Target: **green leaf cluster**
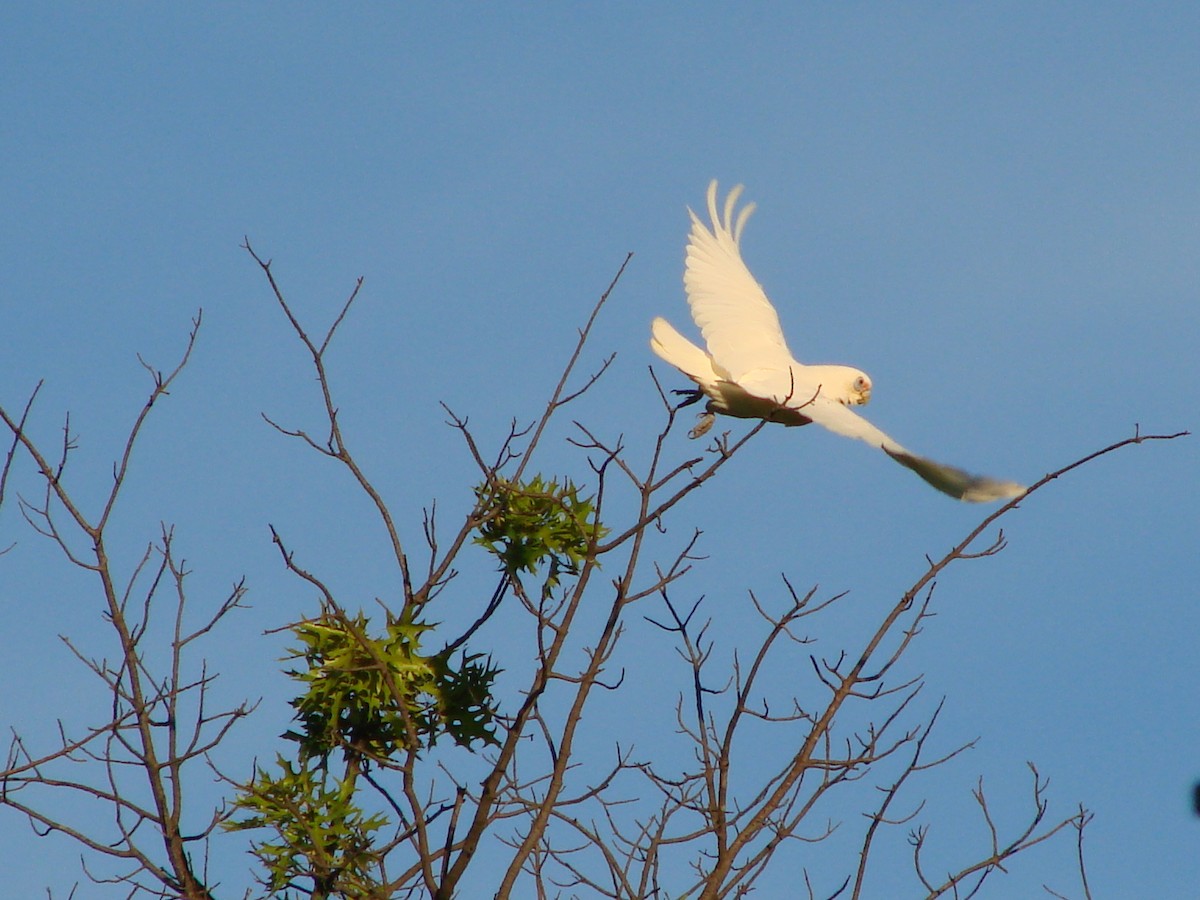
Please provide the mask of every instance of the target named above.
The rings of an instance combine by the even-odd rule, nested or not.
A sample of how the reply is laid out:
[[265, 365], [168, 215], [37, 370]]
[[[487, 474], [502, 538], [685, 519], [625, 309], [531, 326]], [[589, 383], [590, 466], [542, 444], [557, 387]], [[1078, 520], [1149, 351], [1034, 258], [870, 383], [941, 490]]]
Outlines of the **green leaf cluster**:
[[[456, 659], [452, 650], [424, 653], [423, 644], [433, 626], [418, 620], [421, 606], [409, 605], [398, 615], [387, 612], [383, 634], [370, 634], [371, 623], [363, 612], [351, 615], [331, 604], [317, 617], [291, 627], [299, 642], [291, 658], [302, 662], [287, 673], [304, 687], [292, 702], [296, 725], [283, 736], [299, 745], [296, 763], [280, 757], [271, 771], [260, 767], [233, 803], [247, 817], [226, 826], [233, 829], [268, 828], [275, 837], [254, 847], [267, 872], [263, 882], [274, 892], [297, 888], [302, 880], [312, 880], [311, 896], [373, 897], [380, 887], [371, 879], [381, 860], [374, 833], [389, 824], [384, 814], [366, 814], [355, 802], [359, 780], [371, 767], [404, 768], [446, 735], [461, 747], [497, 743], [493, 686], [499, 671], [486, 657], [464, 653]], [[576, 485], [537, 477], [525, 483], [495, 478], [476, 490], [480, 523], [476, 540], [498, 558], [506, 575], [535, 574], [548, 563], [544, 589], [554, 588], [561, 572], [577, 573], [607, 531], [598, 523], [593, 499], [580, 497]], [[340, 750], [345, 766], [341, 777], [330, 773], [330, 757]]]
[[[396, 616], [389, 613], [382, 636], [368, 634], [370, 622], [362, 612], [352, 616], [334, 608], [291, 627], [301, 644], [292, 654], [306, 664], [287, 673], [306, 687], [292, 703], [298, 727], [283, 734], [300, 746], [295, 765], [280, 755], [275, 773], [259, 767], [252, 782], [241, 787], [233, 807], [249, 816], [226, 824], [230, 830], [270, 828], [276, 837], [253, 847], [266, 870], [265, 885], [274, 892], [296, 887], [300, 879], [312, 879], [311, 896], [376, 897], [377, 884], [371, 877], [382, 855], [372, 834], [389, 823], [385, 815], [367, 815], [355, 802], [359, 776], [374, 765], [403, 768], [445, 734], [468, 749], [475, 741], [496, 744], [492, 687], [499, 670], [480, 655], [463, 654], [454, 666], [450, 650], [425, 656], [421, 640], [434, 626], [417, 621], [413, 607]], [[329, 773], [329, 757], [340, 749], [346, 763], [342, 777]]]
[[578, 487], [566, 479], [562, 484], [536, 476], [525, 484], [497, 477], [475, 489], [482, 520], [475, 540], [500, 560], [504, 572], [512, 577], [522, 572], [536, 574], [539, 565], [549, 562], [548, 587], [557, 586], [559, 571], [575, 573], [596, 542], [609, 532], [597, 520], [593, 498], [580, 498]]
[[[295, 765], [279, 755], [277, 776], [259, 767], [254, 782], [244, 787], [234, 806], [252, 815], [226, 825], [231, 830], [271, 828], [278, 839], [255, 844], [254, 852], [266, 869], [265, 885], [272, 893], [295, 887], [315, 897], [341, 896], [362, 898], [373, 897], [378, 883], [372, 872], [379, 858], [374, 833], [388, 823], [384, 815], [366, 815], [354, 802], [355, 778], [333, 779], [325, 767], [306, 762]], [[299, 879], [311, 879], [311, 887], [296, 884]]]
[[318, 619], [300, 623], [293, 628], [303, 646], [294, 653], [305, 660], [306, 668], [288, 673], [307, 687], [305, 693], [292, 701], [301, 730], [287, 732], [284, 736], [299, 743], [302, 757], [325, 758], [336, 749], [368, 759], [388, 758], [401, 749], [415, 750], [432, 746], [441, 735], [448, 734], [462, 747], [477, 741], [496, 743], [491, 686], [499, 670], [480, 655], [464, 655], [456, 669], [447, 654], [422, 655], [421, 639], [433, 626], [416, 621], [416, 611], [409, 609], [399, 616], [388, 615], [384, 636], [374, 638], [367, 634], [368, 620], [361, 612], [354, 616], [327, 614]]

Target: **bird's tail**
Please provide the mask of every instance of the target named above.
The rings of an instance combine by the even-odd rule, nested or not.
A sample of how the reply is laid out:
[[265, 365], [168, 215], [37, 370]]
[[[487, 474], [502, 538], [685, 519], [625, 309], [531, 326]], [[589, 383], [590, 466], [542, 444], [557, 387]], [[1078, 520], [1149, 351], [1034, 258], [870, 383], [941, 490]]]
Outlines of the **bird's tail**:
[[663, 318], [657, 316], [652, 323], [651, 349], [665, 361], [678, 369], [694, 381], [701, 384], [714, 381], [714, 366], [708, 354], [683, 336]]

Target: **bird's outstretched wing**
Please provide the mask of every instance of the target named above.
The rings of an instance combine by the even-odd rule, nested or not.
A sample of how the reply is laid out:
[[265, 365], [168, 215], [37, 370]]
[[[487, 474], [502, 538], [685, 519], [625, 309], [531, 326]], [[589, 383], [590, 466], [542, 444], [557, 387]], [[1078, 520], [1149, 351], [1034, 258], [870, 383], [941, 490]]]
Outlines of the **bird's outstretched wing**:
[[739, 382], [747, 373], [760, 368], [787, 370], [794, 359], [785, 341], [776, 311], [742, 259], [739, 244], [742, 230], [755, 204], [745, 205], [733, 220], [734, 208], [743, 188], [736, 186], [725, 199], [723, 215], [719, 215], [717, 207], [717, 183], [714, 179], [708, 188], [707, 201], [712, 230], [689, 209], [692, 225], [686, 253], [684, 284], [693, 318], [700, 329], [715, 366], [732, 381]]
[[801, 408], [802, 413], [816, 423], [839, 435], [861, 440], [884, 451], [893, 459], [911, 470], [936, 489], [955, 498], [970, 502], [985, 502], [1022, 496], [1027, 491], [1024, 486], [1015, 482], [998, 480], [979, 475], [914, 454], [851, 409], [835, 401], [820, 396]]

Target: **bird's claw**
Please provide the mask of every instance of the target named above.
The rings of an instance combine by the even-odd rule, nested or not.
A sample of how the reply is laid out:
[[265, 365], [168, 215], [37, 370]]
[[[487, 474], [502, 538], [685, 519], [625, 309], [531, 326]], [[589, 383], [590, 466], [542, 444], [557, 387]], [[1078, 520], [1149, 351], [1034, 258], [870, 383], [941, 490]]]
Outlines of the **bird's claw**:
[[716, 417], [712, 412], [705, 412], [700, 414], [696, 425], [688, 432], [690, 439], [697, 439], [707, 434], [711, 429], [715, 421]]

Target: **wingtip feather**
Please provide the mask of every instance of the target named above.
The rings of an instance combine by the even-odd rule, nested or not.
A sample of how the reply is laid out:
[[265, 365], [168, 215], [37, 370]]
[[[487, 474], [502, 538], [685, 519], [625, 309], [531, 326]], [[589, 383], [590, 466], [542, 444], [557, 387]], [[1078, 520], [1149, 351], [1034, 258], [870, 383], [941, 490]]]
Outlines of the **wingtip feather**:
[[881, 449], [897, 462], [911, 470], [936, 489], [952, 497], [966, 502], [979, 503], [1018, 498], [1026, 493], [1027, 487], [1011, 481], [1001, 481], [984, 476], [974, 475], [961, 469], [939, 463], [903, 450], [895, 450], [883, 445]]

